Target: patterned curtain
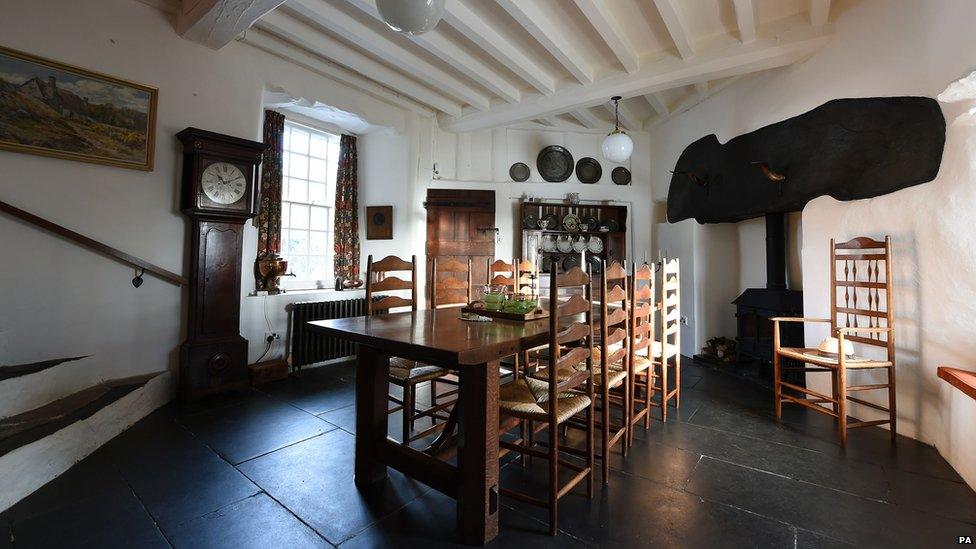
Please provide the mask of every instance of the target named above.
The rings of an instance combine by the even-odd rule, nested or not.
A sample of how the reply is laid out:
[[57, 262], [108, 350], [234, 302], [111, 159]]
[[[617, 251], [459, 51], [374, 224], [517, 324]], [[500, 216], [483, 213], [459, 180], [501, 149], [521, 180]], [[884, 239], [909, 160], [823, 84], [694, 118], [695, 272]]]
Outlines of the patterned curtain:
[[[260, 204], [257, 224], [259, 232], [257, 248], [259, 259], [268, 258], [280, 252], [283, 148], [283, 140], [285, 116], [277, 112], [265, 110], [264, 143], [267, 147], [264, 154], [262, 170]], [[258, 290], [264, 290], [264, 281], [258, 276]]]
[[336, 277], [341, 277], [345, 280], [359, 280], [360, 248], [359, 244], [357, 154], [356, 137], [348, 135], [341, 135], [335, 196], [334, 249], [334, 269]]

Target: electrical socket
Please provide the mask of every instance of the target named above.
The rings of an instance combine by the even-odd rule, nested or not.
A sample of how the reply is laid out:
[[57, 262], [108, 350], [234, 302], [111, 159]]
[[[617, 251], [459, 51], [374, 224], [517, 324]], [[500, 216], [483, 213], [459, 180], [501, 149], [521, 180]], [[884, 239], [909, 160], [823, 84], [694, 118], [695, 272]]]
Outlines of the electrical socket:
[[278, 340], [280, 340], [280, 334], [272, 332], [266, 332], [264, 335], [264, 341], [267, 342], [272, 342]]
[[689, 325], [689, 320], [687, 316], [681, 316], [680, 319], [680, 324], [685, 326]]

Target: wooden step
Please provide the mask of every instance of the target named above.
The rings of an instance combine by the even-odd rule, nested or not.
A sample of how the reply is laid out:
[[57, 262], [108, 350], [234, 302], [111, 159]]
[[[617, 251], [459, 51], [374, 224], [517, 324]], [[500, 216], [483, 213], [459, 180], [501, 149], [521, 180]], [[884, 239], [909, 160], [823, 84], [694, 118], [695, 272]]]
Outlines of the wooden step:
[[21, 447], [32, 443], [50, 435], [74, 423], [88, 418], [145, 384], [160, 373], [146, 375], [104, 382], [32, 410], [0, 420], [0, 457]]
[[85, 356], [71, 357], [47, 360], [33, 363], [16, 365], [0, 365], [0, 381], [13, 378], [25, 376], [45, 370], [66, 362], [77, 361], [89, 356]]
[[971, 398], [976, 399], [976, 372], [943, 366], [937, 368], [938, 376], [960, 390]]

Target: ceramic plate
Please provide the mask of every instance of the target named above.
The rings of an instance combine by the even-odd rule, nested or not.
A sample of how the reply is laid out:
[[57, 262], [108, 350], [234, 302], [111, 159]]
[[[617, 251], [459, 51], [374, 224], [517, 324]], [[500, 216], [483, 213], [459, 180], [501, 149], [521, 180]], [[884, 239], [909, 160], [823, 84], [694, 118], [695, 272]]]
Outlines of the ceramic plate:
[[580, 265], [580, 261], [578, 257], [574, 256], [569, 256], [564, 259], [562, 264], [564, 271], [568, 271], [574, 267], [578, 267]]
[[573, 241], [572, 248], [574, 252], [580, 253], [584, 251], [587, 247], [587, 239], [581, 235], [577, 240]]
[[602, 168], [598, 161], [590, 157], [585, 157], [578, 160], [576, 164], [576, 176], [581, 183], [588, 184], [592, 184], [598, 182], [602, 176]]
[[580, 219], [577, 215], [573, 214], [567, 214], [562, 221], [562, 225], [565, 231], [575, 232], [579, 230]]
[[566, 253], [572, 251], [573, 247], [572, 242], [568, 237], [563, 237], [565, 238], [560, 238], [557, 242], [557, 249], [561, 252]]
[[581, 219], [581, 223], [587, 225], [589, 231], [594, 231], [598, 230], [599, 226], [599, 222], [596, 218], [591, 216], [588, 216]]
[[599, 237], [594, 235], [590, 237], [590, 238], [587, 244], [587, 249], [592, 253], [599, 253], [603, 251], [604, 247], [602, 239]]
[[527, 214], [523, 219], [523, 228], [530, 229], [538, 229], [538, 221], [537, 217], [533, 214]]
[[553, 252], [556, 248], [556, 243], [554, 239], [548, 236], [544, 236], [541, 243], [543, 251], [548, 252]]
[[552, 265], [558, 265], [558, 263], [553, 256], [549, 255], [543, 257], [541, 268], [544, 273], [550, 273]]
[[602, 262], [600, 257], [594, 255], [590, 255], [588, 261], [588, 263], [590, 268], [591, 274], [600, 274], [602, 271]]
[[620, 226], [616, 220], [611, 219], [606, 221], [605, 221], [603, 225], [608, 228], [609, 232], [617, 232], [620, 230]]
[[631, 181], [631, 173], [627, 168], [623, 167], [617, 167], [612, 170], [611, 174], [611, 178], [613, 182], [617, 185], [629, 185]]
[[553, 230], [558, 228], [558, 219], [556, 215], [552, 214], [548, 214], [539, 219], [539, 228], [544, 229], [542, 230], [548, 229]]
[[543, 149], [539, 154], [537, 158], [537, 170], [544, 180], [548, 182], [562, 182], [568, 179], [573, 172], [574, 168], [573, 157], [567, 149], [561, 146], [555, 145], [551, 145]]
[[518, 162], [513, 164], [510, 168], [509, 174], [512, 180], [516, 182], [523, 182], [529, 179], [530, 173], [530, 168], [524, 163]]

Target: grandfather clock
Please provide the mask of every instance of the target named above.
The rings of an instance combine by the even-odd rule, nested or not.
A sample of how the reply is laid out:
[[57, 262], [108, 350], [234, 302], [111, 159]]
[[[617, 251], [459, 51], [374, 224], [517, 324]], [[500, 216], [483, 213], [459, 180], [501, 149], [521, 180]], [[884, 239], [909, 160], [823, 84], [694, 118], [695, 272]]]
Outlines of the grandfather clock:
[[181, 346], [179, 392], [183, 399], [195, 399], [208, 394], [246, 386], [248, 382], [247, 363], [248, 341], [240, 335], [240, 310], [243, 231], [245, 222], [257, 214], [257, 173], [266, 146], [261, 143], [188, 127], [176, 135], [183, 145], [183, 164], [181, 198], [181, 211], [191, 219], [190, 266], [187, 339]]

